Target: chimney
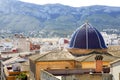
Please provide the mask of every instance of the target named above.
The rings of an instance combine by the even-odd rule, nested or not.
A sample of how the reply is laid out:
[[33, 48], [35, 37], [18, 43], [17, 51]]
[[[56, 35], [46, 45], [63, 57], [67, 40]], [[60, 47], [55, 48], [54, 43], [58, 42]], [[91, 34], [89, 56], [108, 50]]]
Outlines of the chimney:
[[95, 59], [96, 61], [96, 67], [95, 71], [98, 72], [102, 72], [103, 70], [103, 63], [102, 59], [103, 61], [103, 56], [101, 55], [96, 55]]

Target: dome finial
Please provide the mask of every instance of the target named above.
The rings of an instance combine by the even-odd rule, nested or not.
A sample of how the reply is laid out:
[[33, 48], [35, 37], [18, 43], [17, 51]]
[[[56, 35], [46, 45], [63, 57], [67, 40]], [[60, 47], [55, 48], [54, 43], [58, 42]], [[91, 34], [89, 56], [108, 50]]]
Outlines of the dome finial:
[[87, 19], [85, 23], [88, 24], [89, 22]]

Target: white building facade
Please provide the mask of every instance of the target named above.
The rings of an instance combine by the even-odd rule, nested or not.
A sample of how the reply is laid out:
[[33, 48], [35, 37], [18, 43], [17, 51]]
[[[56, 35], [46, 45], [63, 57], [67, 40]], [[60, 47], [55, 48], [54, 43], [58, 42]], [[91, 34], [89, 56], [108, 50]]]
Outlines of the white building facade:
[[120, 59], [111, 63], [111, 73], [113, 76], [113, 80], [120, 80]]
[[120, 40], [118, 35], [116, 34], [108, 34], [105, 32], [101, 32], [102, 35], [104, 39], [106, 45], [120, 45]]

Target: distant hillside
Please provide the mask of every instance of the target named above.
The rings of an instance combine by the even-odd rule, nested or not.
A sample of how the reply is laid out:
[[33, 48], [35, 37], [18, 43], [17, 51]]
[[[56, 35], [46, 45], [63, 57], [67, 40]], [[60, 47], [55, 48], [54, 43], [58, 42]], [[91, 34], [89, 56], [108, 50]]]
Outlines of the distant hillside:
[[53, 36], [62, 36], [71, 35], [75, 29], [79, 27], [80, 25], [86, 21], [88, 21], [95, 27], [100, 30], [108, 28], [109, 29], [111, 28], [116, 29], [120, 29], [120, 7], [116, 7], [102, 6], [97, 5], [85, 7], [72, 7], [59, 4], [55, 4], [39, 5], [32, 4], [18, 1], [19, 0], [0, 0], [0, 29], [3, 30], [9, 30], [13, 33], [20, 32], [28, 33], [29, 31], [32, 35], [32, 33], [36, 33], [36, 36], [48, 36], [46, 37]]

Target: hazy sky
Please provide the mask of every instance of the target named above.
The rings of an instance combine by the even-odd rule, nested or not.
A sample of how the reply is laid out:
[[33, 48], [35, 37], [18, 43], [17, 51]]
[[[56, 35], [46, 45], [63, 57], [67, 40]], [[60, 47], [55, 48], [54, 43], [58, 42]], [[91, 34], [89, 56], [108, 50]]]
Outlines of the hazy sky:
[[96, 5], [102, 5], [115, 6], [120, 6], [120, 0], [21, 0], [21, 1], [33, 3], [38, 4], [42, 4], [40, 5], [47, 4], [60, 3], [62, 4], [67, 5], [69, 5], [75, 7], [85, 6]]

